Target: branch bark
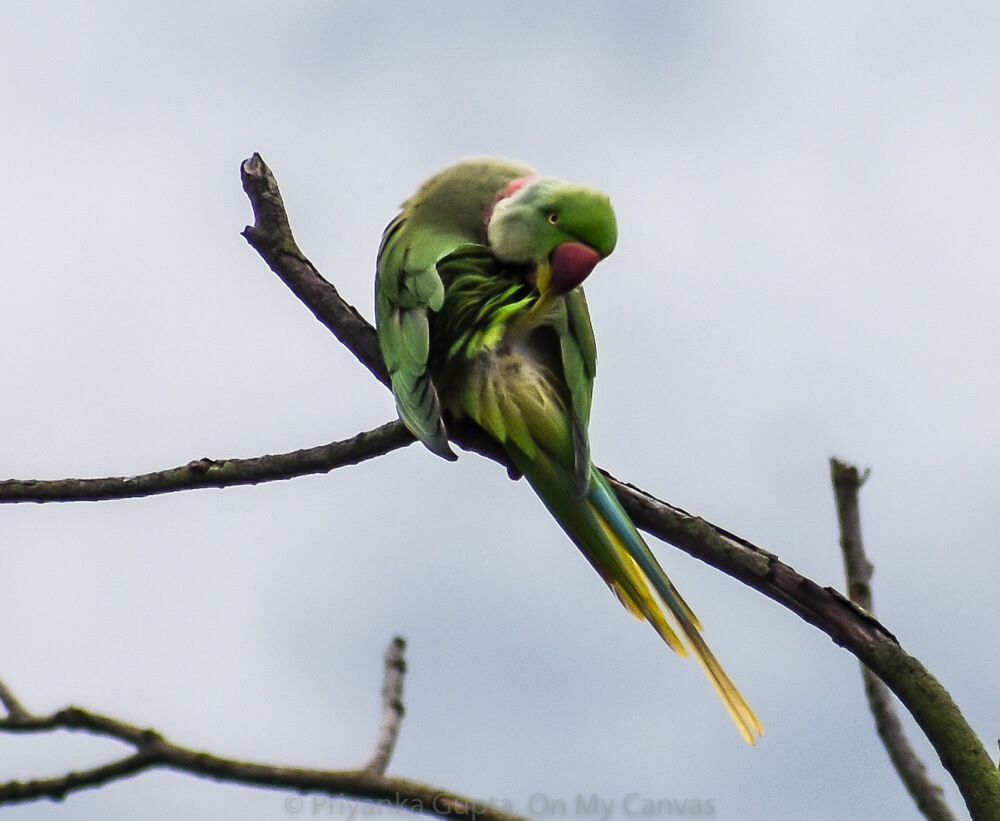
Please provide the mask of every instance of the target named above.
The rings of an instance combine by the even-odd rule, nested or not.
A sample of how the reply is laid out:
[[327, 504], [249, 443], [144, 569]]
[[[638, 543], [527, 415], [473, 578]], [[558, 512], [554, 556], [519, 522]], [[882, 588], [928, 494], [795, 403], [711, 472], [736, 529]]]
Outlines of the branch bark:
[[[910, 743], [895, 708], [889, 688], [862, 663], [861, 669], [867, 701], [876, 723], [877, 731], [901, 780], [922, 813], [930, 821], [958, 821], [945, 801], [942, 788], [931, 780], [923, 763]], [[867, 559], [862, 537], [859, 501], [860, 489], [868, 477], [868, 472], [861, 473], [857, 467], [832, 458], [830, 463], [841, 535], [841, 546], [850, 599], [869, 614], [874, 612], [871, 582], [873, 566]]]
[[[1000, 821], [1000, 777], [984, 747], [946, 691], [917, 660], [905, 652], [890, 631], [871, 615], [831, 587], [824, 587], [803, 576], [774, 555], [709, 522], [611, 477], [613, 486], [637, 526], [739, 580], [781, 604], [849, 650], [896, 694], [924, 731], [959, 788], [974, 821]], [[242, 165], [243, 184], [254, 210], [256, 222], [242, 233], [268, 265], [383, 385], [387, 378], [374, 330], [313, 267], [294, 243], [275, 179], [257, 153]], [[157, 492], [200, 486], [218, 487], [316, 472], [315, 463], [299, 466], [295, 454], [286, 454], [288, 461], [283, 470], [249, 479], [214, 473], [201, 485], [186, 475], [176, 488], [166, 478], [148, 479]], [[501, 449], [479, 429], [458, 426], [450, 432], [459, 446], [488, 456], [514, 472]], [[0, 501], [46, 501], [73, 498], [112, 498], [95, 485], [76, 496], [42, 496], [36, 481], [33, 496], [13, 481], [0, 484]], [[351, 457], [359, 461], [408, 443], [408, 435], [391, 425], [378, 429], [395, 444], [386, 448], [378, 438], [356, 442]], [[111, 492], [121, 495], [146, 495], [122, 492], [120, 479]], [[70, 482], [107, 480], [64, 480]]]
[[[109, 763], [51, 778], [0, 783], [0, 806], [42, 799], [62, 800], [71, 793], [102, 786], [159, 767], [227, 783], [312, 793], [376, 803], [391, 808], [438, 816], [445, 819], [461, 818], [473, 821], [528, 821], [476, 800], [419, 782], [384, 775], [395, 740], [384, 737], [385, 716], [377, 745], [381, 769], [370, 764], [362, 769], [337, 771], [270, 765], [236, 760], [177, 745], [164, 737], [162, 733], [77, 707], [69, 707], [48, 715], [34, 715], [24, 708], [4, 682], [0, 681], [0, 696], [8, 714], [0, 720], [0, 733], [43, 733], [66, 730], [114, 739], [133, 748], [132, 753]], [[386, 653], [387, 688], [391, 690], [401, 716], [401, 688], [403, 639], [395, 638]]]
[[383, 384], [389, 386], [388, 373], [383, 360], [375, 331], [356, 309], [341, 298], [335, 287], [323, 277], [299, 249], [293, 237], [281, 195], [275, 179], [257, 152], [241, 164], [241, 177], [244, 190], [250, 200], [255, 220], [254, 225], [245, 228], [242, 234], [272, 270], [313, 313], [369, 370]]
[[366, 768], [378, 774], [384, 774], [393, 753], [398, 737], [400, 726], [405, 710], [402, 698], [403, 682], [406, 670], [406, 664], [404, 656], [405, 640], [400, 637], [396, 637], [386, 651], [384, 659], [384, 681], [382, 691], [383, 711], [374, 754]]
[[177, 467], [136, 476], [49, 480], [0, 480], [0, 503], [88, 501], [142, 497], [183, 490], [203, 488], [219, 488], [286, 479], [312, 474], [329, 472], [337, 468], [356, 464], [412, 444], [415, 440], [411, 433], [397, 420], [342, 441], [281, 454], [242, 459], [236, 458], [220, 459], [202, 458]]
[[1000, 821], [1000, 777], [984, 746], [945, 689], [918, 660], [903, 649], [894, 635], [873, 616], [857, 606], [832, 587], [824, 587], [799, 574], [780, 558], [713, 524], [659, 500], [630, 485], [613, 482], [625, 508], [639, 527], [678, 547], [779, 602], [828, 635], [836, 643], [854, 654], [859, 661], [879, 677], [908, 709], [937, 752], [943, 764], [956, 783], [974, 821]]

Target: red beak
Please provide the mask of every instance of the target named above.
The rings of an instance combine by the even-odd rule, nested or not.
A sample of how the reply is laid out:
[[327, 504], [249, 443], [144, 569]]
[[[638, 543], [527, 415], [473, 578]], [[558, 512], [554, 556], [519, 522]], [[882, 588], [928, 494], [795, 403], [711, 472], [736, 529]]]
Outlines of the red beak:
[[556, 247], [550, 257], [550, 289], [558, 296], [569, 292], [579, 285], [587, 278], [601, 258], [595, 250], [584, 244], [575, 242], [565, 242]]

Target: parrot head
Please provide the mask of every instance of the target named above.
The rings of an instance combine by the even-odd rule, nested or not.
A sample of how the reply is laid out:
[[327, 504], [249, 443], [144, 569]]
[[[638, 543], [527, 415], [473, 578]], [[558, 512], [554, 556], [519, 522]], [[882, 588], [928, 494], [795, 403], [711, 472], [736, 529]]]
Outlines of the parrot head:
[[548, 178], [523, 177], [508, 184], [500, 193], [486, 217], [486, 238], [497, 258], [505, 262], [534, 264], [534, 283], [539, 291], [557, 296], [567, 293], [583, 282], [598, 262], [613, 251], [617, 237], [616, 219], [608, 197], [597, 190]]

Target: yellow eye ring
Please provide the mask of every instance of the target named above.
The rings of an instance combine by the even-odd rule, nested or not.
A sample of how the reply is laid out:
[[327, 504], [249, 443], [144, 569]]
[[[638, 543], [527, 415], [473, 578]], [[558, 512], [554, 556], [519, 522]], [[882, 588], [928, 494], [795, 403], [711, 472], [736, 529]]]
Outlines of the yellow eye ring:
[[550, 212], [547, 216], [548, 222], [552, 225], [556, 225], [559, 220], [559, 216], [557, 212]]

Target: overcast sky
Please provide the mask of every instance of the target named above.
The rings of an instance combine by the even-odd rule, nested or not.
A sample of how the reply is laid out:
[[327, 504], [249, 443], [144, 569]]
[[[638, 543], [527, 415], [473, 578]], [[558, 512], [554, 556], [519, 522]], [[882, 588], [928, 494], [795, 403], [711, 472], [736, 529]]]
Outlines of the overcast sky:
[[[620, 244], [587, 285], [601, 357], [592, 428], [594, 460], [614, 473], [756, 542], [821, 584], [843, 587], [827, 458], [833, 455], [873, 468], [861, 502], [880, 618], [947, 686], [991, 751], [1000, 726], [996, 693], [1000, 508], [1000, 284], [1000, 7], [993, 3], [412, 3], [37, 3], [0, 5], [0, 399], [0, 475], [21, 478], [140, 474], [204, 457], [259, 456], [342, 439], [395, 418], [391, 398], [282, 285], [238, 234], [253, 216], [239, 184], [239, 162], [259, 150], [278, 178], [301, 249], [370, 318], [374, 258], [382, 228], [422, 179], [461, 156], [499, 153], [608, 192], [619, 214]], [[917, 819], [874, 733], [854, 658], [780, 606], [663, 543], [654, 548], [706, 627], [705, 636], [766, 724], [756, 750], [742, 742], [697, 666], [672, 655], [649, 628], [628, 617], [524, 484], [473, 454], [449, 465], [417, 445], [352, 469], [270, 485], [118, 502], [11, 506], [0, 509], [0, 674], [32, 711], [45, 712], [74, 703], [158, 729], [177, 742], [246, 759], [329, 768], [360, 766], [370, 754], [378, 721], [382, 650], [395, 633], [408, 638], [407, 714], [391, 772], [499, 802], [517, 812], [585, 821], [574, 802], [595, 793], [626, 820], [625, 796], [710, 802], [717, 819]], [[346, 804], [286, 809], [283, 795], [154, 772], [83, 795], [6, 810], [9, 819], [347, 818]], [[0, 738], [0, 780], [48, 776], [122, 754], [115, 744], [61, 736]], [[951, 782], [919, 735], [915, 740], [960, 815], [965, 811]]]

